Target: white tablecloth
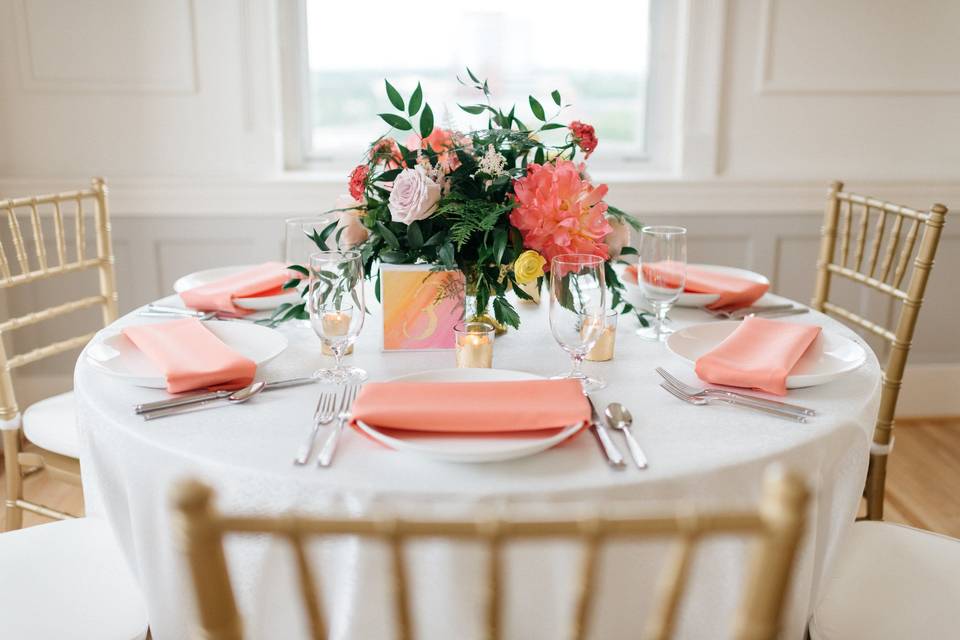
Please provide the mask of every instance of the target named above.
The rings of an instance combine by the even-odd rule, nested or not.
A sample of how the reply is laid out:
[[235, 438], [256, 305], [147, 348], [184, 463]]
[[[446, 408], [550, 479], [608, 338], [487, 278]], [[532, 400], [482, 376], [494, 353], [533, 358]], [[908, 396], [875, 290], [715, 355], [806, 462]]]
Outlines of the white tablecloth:
[[[601, 403], [620, 400], [636, 417], [634, 431], [651, 461], [648, 470], [613, 471], [602, 459], [595, 439], [588, 434], [542, 455], [501, 464], [461, 465], [433, 462], [389, 451], [351, 432], [345, 433], [332, 469], [292, 468], [291, 457], [306, 433], [319, 388], [312, 386], [273, 391], [244, 404], [145, 423], [131, 411], [135, 403], [165, 398], [165, 392], [135, 387], [96, 371], [81, 357], [76, 368], [75, 384], [83, 448], [81, 459], [88, 512], [108, 519], [146, 594], [154, 639], [184, 639], [192, 614], [192, 598], [171, 525], [169, 490], [177, 477], [198, 476], [216, 487], [221, 508], [273, 513], [291, 508], [318, 513], [333, 509], [360, 512], [372, 502], [465, 512], [490, 501], [544, 504], [623, 498], [649, 504], [678, 499], [711, 506], [754, 505], [764, 468], [776, 460], [803, 472], [817, 493], [790, 598], [785, 637], [802, 638], [806, 616], [840, 536], [852, 522], [862, 489], [879, 393], [880, 369], [872, 351], [865, 366], [828, 386], [791, 391], [790, 399], [821, 412], [811, 424], [801, 425], [734, 408], [688, 406], [659, 389], [658, 364], [695, 382], [689, 367], [659, 344], [646, 342], [633, 335], [635, 320], [621, 318], [614, 362], [585, 364], [587, 369], [608, 379], [609, 386], [595, 395]], [[334, 608], [333, 637], [376, 640], [390, 624], [382, 550], [344, 542], [316, 551], [325, 561], [326, 597]], [[518, 550], [511, 567], [507, 637], [533, 639], [559, 637], [559, 616], [550, 611], [568, 605], [576, 551], [559, 543]], [[469, 621], [451, 631], [450, 616], [469, 616], [480, 591], [478, 550], [422, 543], [413, 550], [419, 591], [418, 622], [428, 638], [474, 638]], [[663, 547], [616, 548], [606, 555], [601, 574], [601, 605], [593, 617], [591, 637], [609, 639], [637, 637], [663, 556]], [[683, 614], [681, 638], [721, 638], [737, 596], [744, 547], [735, 541], [709, 543], [699, 557]], [[228, 546], [235, 585], [254, 637], [290, 637], [273, 625], [297, 619], [280, 613], [293, 606], [280, 587], [260, 588], [278, 570], [277, 551], [260, 538], [234, 541]], [[567, 370], [570, 362], [549, 333], [545, 303], [539, 307], [521, 306], [522, 328], [496, 341], [494, 366], [548, 375]], [[452, 352], [381, 353], [379, 314], [374, 309], [359, 340], [351, 363], [369, 370], [371, 380], [454, 365]], [[290, 325], [281, 329], [290, 339], [290, 348], [258, 373], [265, 380], [304, 375], [329, 362], [308, 326]], [[676, 309], [671, 313], [676, 327], [712, 320], [700, 310]], [[813, 313], [789, 318], [796, 322], [816, 323], [855, 337], [848, 329], [822, 315]], [[152, 320], [129, 315], [117, 324]], [[266, 601], [271, 616], [256, 615]]]

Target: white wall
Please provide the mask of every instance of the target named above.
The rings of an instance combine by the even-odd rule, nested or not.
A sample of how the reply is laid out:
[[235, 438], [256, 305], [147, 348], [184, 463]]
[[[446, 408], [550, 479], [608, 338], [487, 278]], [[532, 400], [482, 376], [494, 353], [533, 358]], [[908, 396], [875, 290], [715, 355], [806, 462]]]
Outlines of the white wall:
[[[344, 188], [345, 177], [283, 173], [276, 0], [0, 0], [0, 196], [26, 195], [84, 183], [90, 175], [105, 175], [109, 180], [122, 306], [127, 309], [165, 293], [176, 276], [200, 267], [278, 257], [283, 216], [322, 211]], [[680, 29], [691, 36], [685, 59], [682, 154], [681, 177], [653, 180], [621, 175], [611, 182], [610, 201], [649, 220], [676, 219], [692, 228], [692, 259], [746, 266], [772, 275], [777, 291], [804, 300], [811, 294], [820, 213], [828, 181], [841, 178], [853, 189], [922, 208], [938, 201], [960, 211], [960, 6], [958, 2], [874, 0], [689, 0]], [[948, 365], [927, 371], [960, 371], [960, 334], [953, 329], [960, 307], [953, 275], [960, 270], [960, 224], [950, 216], [911, 362]], [[914, 413], [960, 412], [960, 406], [936, 407], [922, 400]], [[883, 318], [885, 310], [866, 298], [860, 303]], [[11, 309], [30, 302], [14, 299]]]

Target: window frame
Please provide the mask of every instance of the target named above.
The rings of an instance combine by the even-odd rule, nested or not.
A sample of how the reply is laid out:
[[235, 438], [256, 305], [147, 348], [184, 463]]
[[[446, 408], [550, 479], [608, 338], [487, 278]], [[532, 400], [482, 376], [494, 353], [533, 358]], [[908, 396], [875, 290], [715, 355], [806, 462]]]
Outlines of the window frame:
[[[643, 115], [644, 145], [614, 157], [592, 159], [590, 165], [592, 174], [637, 177], [675, 175], [678, 170], [681, 142], [678, 113], [682, 104], [683, 31], [681, 22], [685, 13], [679, 3], [672, 0], [650, 0], [649, 70], [646, 108]], [[278, 4], [279, 50], [283, 133], [283, 160], [286, 171], [310, 171], [322, 174], [342, 174], [347, 158], [356, 159], [356, 153], [332, 154], [314, 152], [312, 148], [312, 133], [310, 120], [308, 42], [306, 14], [306, 0], [288, 0]]]

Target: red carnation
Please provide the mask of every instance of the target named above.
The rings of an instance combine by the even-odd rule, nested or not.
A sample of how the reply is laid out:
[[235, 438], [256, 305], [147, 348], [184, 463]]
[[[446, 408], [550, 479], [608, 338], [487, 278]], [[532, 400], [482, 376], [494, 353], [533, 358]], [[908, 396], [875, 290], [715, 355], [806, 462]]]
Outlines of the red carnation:
[[573, 121], [569, 126], [573, 136], [574, 141], [580, 148], [585, 153], [585, 157], [588, 158], [596, 148], [598, 144], [598, 139], [593, 126], [579, 121]]
[[351, 196], [356, 200], [361, 200], [365, 190], [367, 178], [369, 174], [369, 168], [365, 165], [358, 165], [351, 173], [349, 179], [349, 191]]

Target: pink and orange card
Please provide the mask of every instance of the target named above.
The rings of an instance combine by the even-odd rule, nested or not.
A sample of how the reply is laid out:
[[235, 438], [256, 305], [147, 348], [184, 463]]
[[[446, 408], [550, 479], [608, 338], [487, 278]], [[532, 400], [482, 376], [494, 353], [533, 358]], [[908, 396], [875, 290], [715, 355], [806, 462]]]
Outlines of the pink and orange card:
[[465, 278], [461, 271], [435, 271], [428, 265], [389, 265], [381, 264], [380, 269], [383, 317], [383, 347], [384, 351], [438, 350], [453, 349], [455, 345], [454, 327], [463, 319], [465, 299]]

